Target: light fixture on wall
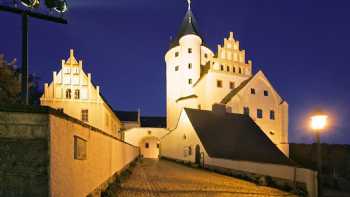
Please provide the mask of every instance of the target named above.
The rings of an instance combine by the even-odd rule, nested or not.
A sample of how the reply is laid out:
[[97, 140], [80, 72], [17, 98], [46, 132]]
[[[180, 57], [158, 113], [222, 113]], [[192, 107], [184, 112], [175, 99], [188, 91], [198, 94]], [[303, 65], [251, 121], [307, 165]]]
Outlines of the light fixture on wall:
[[38, 0], [20, 0], [21, 4], [29, 8], [38, 8], [40, 5], [40, 1]]
[[45, 4], [47, 8], [55, 10], [56, 12], [63, 13], [67, 11], [68, 9], [68, 5], [66, 0], [45, 0]]

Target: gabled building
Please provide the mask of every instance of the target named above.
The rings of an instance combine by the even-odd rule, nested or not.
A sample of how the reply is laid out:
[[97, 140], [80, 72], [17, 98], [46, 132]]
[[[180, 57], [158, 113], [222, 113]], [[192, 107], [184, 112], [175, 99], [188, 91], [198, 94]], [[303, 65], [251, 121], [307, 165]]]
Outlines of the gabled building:
[[77, 61], [74, 55], [74, 52], [71, 48], [70, 55], [67, 61], [62, 60], [60, 72], [53, 72], [53, 81], [49, 84], [45, 83], [44, 92], [40, 100], [42, 106], [48, 106], [61, 111], [66, 114], [82, 121], [90, 125], [100, 129], [110, 134], [120, 138], [120, 130], [122, 127], [122, 123], [115, 114], [112, 108], [103, 97], [100, 91], [100, 87], [93, 84], [91, 73], [86, 74], [83, 69], [83, 60]]
[[240, 49], [240, 43], [234, 37], [232, 31], [224, 41], [223, 45], [218, 45], [216, 54], [205, 45], [204, 38], [200, 35], [195, 17], [190, 9], [188, 9], [179, 31], [175, 39], [171, 42], [170, 47], [165, 56], [166, 65], [167, 93], [167, 128], [171, 130], [175, 129], [179, 120], [181, 111], [186, 108], [205, 110], [211, 110], [214, 104], [221, 104], [226, 106], [226, 111], [230, 113], [246, 114], [250, 116], [266, 135], [285, 155], [289, 156], [288, 135], [288, 104], [277, 92], [261, 70], [254, 74], [252, 61], [246, 59], [246, 52]]

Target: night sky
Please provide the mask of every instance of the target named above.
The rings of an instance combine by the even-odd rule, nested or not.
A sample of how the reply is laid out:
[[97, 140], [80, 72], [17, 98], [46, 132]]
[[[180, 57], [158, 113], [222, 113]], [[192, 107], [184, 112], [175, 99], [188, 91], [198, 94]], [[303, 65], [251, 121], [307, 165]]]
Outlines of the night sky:
[[[290, 109], [290, 142], [311, 142], [314, 136], [306, 124], [308, 112], [316, 107], [321, 107], [330, 113], [331, 124], [326, 133], [322, 136], [322, 140], [329, 143], [350, 143], [350, 92], [347, 87], [350, 83], [349, 71], [350, 33], [350, 1], [346, 0], [329, 1], [323, 0], [295, 0], [291, 1], [273, 0], [247, 0], [243, 1], [225, 0], [194, 0], [192, 8], [198, 22], [200, 31], [209, 47], [215, 52], [217, 44], [221, 44], [231, 30], [241, 44], [241, 48], [246, 50], [248, 59], [253, 61], [254, 71], [263, 70], [280, 95], [288, 101]], [[40, 76], [43, 82], [50, 82], [52, 78], [52, 71], [59, 71], [61, 59], [67, 59], [70, 48], [75, 48], [77, 59], [83, 59], [85, 72], [92, 72], [93, 81], [100, 86], [103, 94], [111, 105], [117, 110], [136, 110], [141, 107], [142, 115], [165, 115], [165, 65], [164, 56], [168, 48], [170, 36], [174, 37], [179, 28], [187, 8], [186, 0], [70, 0], [70, 10], [65, 16], [69, 21], [68, 25], [53, 24], [34, 19], [30, 19], [30, 72]], [[12, 14], [0, 12], [0, 53], [4, 53], [8, 59], [16, 58], [21, 66], [21, 24], [20, 17]], [[7, 1], [0, 0], [2, 4]]]

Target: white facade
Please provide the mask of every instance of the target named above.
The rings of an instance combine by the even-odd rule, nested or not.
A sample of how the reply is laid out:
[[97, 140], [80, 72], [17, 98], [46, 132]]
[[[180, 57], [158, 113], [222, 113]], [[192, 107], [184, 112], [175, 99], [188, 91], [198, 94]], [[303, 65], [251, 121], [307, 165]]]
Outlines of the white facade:
[[83, 64], [81, 60], [78, 62], [74, 56], [74, 52], [71, 48], [70, 55], [67, 61], [62, 60], [61, 70], [58, 73], [53, 71], [53, 81], [49, 84], [45, 84], [44, 93], [41, 98], [41, 105], [50, 107], [61, 110], [65, 113], [84, 122], [91, 125], [119, 138], [120, 138], [121, 121], [116, 116], [111, 108], [102, 97], [100, 94], [100, 87], [93, 84], [92, 82], [90, 73], [86, 74], [83, 69]]
[[200, 36], [194, 33], [187, 34], [179, 38], [178, 45], [171, 48], [165, 55], [166, 66], [167, 90], [167, 128], [171, 130], [175, 128], [179, 120], [180, 113], [183, 108], [191, 108], [196, 109], [211, 110], [213, 105], [217, 103], [225, 104], [228, 112], [238, 113], [243, 114], [245, 112], [251, 116], [264, 132], [280, 149], [285, 155], [289, 156], [288, 133], [288, 105], [286, 101], [281, 98], [261, 70], [257, 74], [253, 74], [251, 61], [246, 61], [244, 50], [240, 50], [239, 41], [235, 40], [232, 31], [227, 39], [225, 37], [223, 46], [218, 45], [218, 49], [215, 55], [212, 51], [203, 45], [203, 41]]

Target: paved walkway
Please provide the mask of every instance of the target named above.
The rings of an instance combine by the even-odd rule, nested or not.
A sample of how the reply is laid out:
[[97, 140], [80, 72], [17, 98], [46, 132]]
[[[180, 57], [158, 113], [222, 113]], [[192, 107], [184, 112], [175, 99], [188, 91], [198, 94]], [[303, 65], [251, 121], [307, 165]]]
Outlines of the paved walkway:
[[190, 168], [173, 162], [162, 160], [158, 161], [154, 160], [144, 160], [142, 163], [137, 165], [133, 171], [132, 175], [123, 183], [121, 189], [117, 195], [123, 197], [198, 197], [244, 197], [285, 196], [292, 196], [292, 195], [273, 188], [258, 186], [252, 183], [245, 181], [199, 169]]

